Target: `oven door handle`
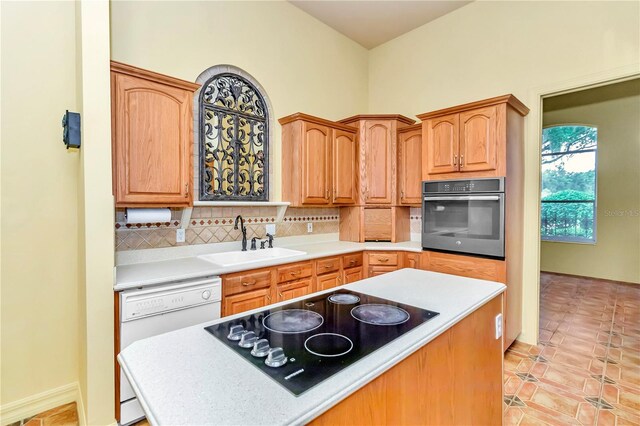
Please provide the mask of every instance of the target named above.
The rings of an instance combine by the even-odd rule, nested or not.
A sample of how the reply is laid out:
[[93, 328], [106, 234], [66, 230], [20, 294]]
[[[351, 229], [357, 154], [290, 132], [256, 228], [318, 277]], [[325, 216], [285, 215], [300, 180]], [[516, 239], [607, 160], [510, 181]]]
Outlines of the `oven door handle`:
[[494, 196], [453, 196], [431, 197], [424, 197], [424, 201], [500, 201], [500, 196], [496, 195]]

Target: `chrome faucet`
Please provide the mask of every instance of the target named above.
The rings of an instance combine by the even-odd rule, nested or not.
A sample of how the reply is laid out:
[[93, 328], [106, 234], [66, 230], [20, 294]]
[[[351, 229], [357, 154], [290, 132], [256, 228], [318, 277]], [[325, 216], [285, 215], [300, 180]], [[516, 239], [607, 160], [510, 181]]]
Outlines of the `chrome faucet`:
[[242, 242], [242, 251], [247, 251], [247, 245], [246, 228], [244, 225], [244, 220], [241, 215], [238, 215], [235, 219], [234, 229], [238, 230], [238, 222], [240, 222], [240, 227], [242, 234], [243, 237]]

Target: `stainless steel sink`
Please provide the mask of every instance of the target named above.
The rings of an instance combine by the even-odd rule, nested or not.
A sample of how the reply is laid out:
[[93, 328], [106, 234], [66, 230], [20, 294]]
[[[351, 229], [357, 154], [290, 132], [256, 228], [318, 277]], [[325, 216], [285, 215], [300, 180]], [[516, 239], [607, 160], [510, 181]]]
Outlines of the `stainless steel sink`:
[[202, 259], [223, 267], [234, 266], [254, 263], [263, 261], [294, 257], [303, 255], [307, 252], [276, 247], [276, 248], [263, 249], [243, 251], [233, 251], [197, 256]]

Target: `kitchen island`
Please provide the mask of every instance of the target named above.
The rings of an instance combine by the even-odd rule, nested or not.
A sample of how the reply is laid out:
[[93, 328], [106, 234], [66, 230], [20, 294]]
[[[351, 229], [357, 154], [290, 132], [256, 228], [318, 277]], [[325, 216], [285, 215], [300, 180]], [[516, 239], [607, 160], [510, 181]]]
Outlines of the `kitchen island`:
[[502, 312], [504, 284], [412, 269], [405, 269], [340, 287], [350, 290], [438, 312], [438, 316], [399, 337], [297, 397], [247, 362], [206, 331], [203, 327], [234, 318], [229, 317], [135, 342], [117, 357], [151, 424], [302, 424], [312, 422], [323, 424], [424, 423], [491, 424], [500, 423], [502, 410], [502, 337], [496, 338], [495, 317]]

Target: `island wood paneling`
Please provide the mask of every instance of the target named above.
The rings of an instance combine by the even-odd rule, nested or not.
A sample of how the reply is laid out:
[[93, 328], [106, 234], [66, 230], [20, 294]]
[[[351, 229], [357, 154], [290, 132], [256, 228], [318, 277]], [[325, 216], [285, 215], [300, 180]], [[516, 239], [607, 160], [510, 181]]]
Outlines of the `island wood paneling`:
[[502, 310], [502, 295], [491, 300], [451, 328], [375, 379], [364, 386], [312, 421], [311, 425], [487, 425], [498, 425], [502, 423], [503, 380], [502, 373], [502, 338], [494, 339], [494, 319]]

